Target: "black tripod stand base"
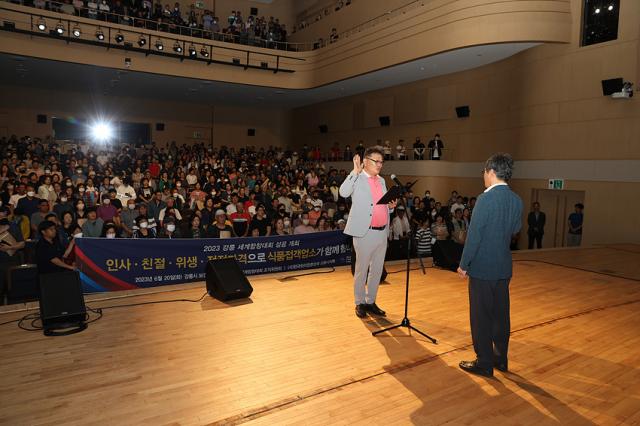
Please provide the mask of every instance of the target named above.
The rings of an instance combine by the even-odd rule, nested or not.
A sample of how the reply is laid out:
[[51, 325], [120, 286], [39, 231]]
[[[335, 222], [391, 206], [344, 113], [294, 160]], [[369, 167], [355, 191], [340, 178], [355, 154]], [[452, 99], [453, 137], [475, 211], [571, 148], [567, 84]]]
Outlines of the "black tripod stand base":
[[383, 329], [372, 332], [372, 335], [375, 336], [381, 333], [389, 331], [397, 328], [404, 327], [414, 331], [428, 339], [433, 343], [437, 345], [437, 340], [433, 338], [425, 333], [412, 326], [409, 319], [406, 316], [400, 323]]

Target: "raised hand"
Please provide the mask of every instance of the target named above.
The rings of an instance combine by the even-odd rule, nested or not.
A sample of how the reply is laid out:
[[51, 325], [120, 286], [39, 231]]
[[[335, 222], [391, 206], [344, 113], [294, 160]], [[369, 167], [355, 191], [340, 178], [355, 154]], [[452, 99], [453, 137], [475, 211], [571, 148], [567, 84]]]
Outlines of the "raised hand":
[[353, 158], [353, 162], [354, 166], [353, 171], [354, 174], [359, 174], [363, 169], [363, 163], [361, 159], [359, 154], [355, 154]]

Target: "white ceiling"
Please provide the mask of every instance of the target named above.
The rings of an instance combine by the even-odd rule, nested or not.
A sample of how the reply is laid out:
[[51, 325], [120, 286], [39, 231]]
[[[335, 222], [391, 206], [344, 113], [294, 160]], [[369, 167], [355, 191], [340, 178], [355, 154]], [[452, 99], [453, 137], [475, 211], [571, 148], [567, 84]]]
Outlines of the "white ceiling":
[[295, 90], [253, 86], [145, 73], [11, 55], [0, 54], [0, 73], [3, 77], [0, 84], [90, 93], [95, 95], [120, 96], [174, 100], [205, 104], [247, 105], [283, 108], [293, 108], [448, 74], [474, 68], [501, 60], [539, 44], [537, 43], [506, 43], [471, 47], [431, 56], [316, 88], [303, 90]]

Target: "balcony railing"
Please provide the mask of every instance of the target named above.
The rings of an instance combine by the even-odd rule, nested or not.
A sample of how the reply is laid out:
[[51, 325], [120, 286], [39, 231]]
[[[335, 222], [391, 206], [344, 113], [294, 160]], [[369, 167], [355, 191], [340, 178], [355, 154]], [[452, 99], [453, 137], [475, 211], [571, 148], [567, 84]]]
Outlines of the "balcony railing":
[[[2, 22], [1, 30], [26, 34], [34, 36], [58, 39], [71, 43], [99, 46], [109, 49], [118, 49], [143, 53], [147, 55], [155, 55], [206, 62], [208, 64], [221, 64], [278, 72], [295, 72], [281, 63], [282, 58], [289, 62], [304, 62], [304, 59], [281, 54], [276, 50], [256, 50], [249, 47], [265, 47], [242, 43], [247, 47], [224, 45], [226, 34], [218, 33], [207, 33], [201, 30], [190, 28], [188, 33], [181, 31], [161, 31], [165, 28], [147, 28], [146, 24], [153, 21], [140, 20], [117, 14], [106, 14], [95, 20], [86, 17], [71, 15], [58, 11], [49, 11], [44, 13], [32, 8], [9, 8], [1, 7], [7, 2], [0, 2], [0, 18]], [[56, 2], [48, 2], [52, 4], [61, 4]]]
[[233, 34], [225, 31], [213, 31], [204, 29], [202, 25], [194, 26], [179, 25], [162, 19], [156, 20], [127, 15], [119, 14], [98, 9], [85, 7], [78, 8], [70, 4], [52, 0], [0, 0], [0, 2], [18, 4], [43, 10], [86, 18], [104, 22], [130, 26], [137, 28], [144, 29], [197, 38], [205, 40], [212, 40], [264, 48], [295, 52], [313, 50], [314, 43], [296, 43], [284, 42], [273, 39], [258, 38], [250, 35], [250, 33]]

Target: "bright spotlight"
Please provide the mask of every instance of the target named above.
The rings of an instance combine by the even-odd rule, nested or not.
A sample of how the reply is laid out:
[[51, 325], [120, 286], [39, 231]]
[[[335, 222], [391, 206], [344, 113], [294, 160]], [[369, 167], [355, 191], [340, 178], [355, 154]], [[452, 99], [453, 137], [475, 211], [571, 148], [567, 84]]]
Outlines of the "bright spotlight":
[[182, 47], [178, 41], [176, 41], [174, 45], [173, 50], [178, 53], [182, 53]]
[[104, 34], [100, 28], [96, 31], [95, 35], [98, 40], [103, 41], [105, 37]]
[[203, 46], [200, 52], [201, 55], [206, 58], [207, 57], [209, 57], [209, 53], [207, 49]]
[[146, 39], [145, 37], [141, 35], [139, 38], [138, 43], [139, 46], [142, 47], [146, 44]]
[[107, 123], [103, 122], [101, 123], [97, 123], [92, 126], [91, 131], [93, 139], [97, 141], [107, 141], [111, 139], [113, 135], [113, 128]]
[[115, 37], [115, 41], [118, 43], [122, 43], [124, 40], [124, 36], [120, 33], [118, 33]]
[[56, 26], [56, 28], [55, 30], [58, 35], [63, 35], [65, 30], [63, 25], [60, 21]]
[[595, 14], [599, 14], [601, 10], [599, 9], [601, 8], [596, 8], [595, 10]]
[[79, 27], [77, 26], [73, 28], [72, 33], [75, 36], [73, 37], [79, 38], [81, 35], [81, 31]]
[[609, 11], [612, 11], [614, 7], [612, 6], [614, 5], [609, 5], [608, 8]]
[[189, 54], [190, 57], [195, 58], [197, 56], [197, 52], [194, 46], [192, 45], [191, 44], [188, 50]]
[[45, 31], [46, 29], [46, 23], [44, 19], [42, 18], [40, 18], [39, 22], [38, 20], [37, 28], [41, 31]]
[[161, 40], [157, 40], [155, 44], [155, 46], [158, 51], [162, 51], [164, 47], [162, 42]]

